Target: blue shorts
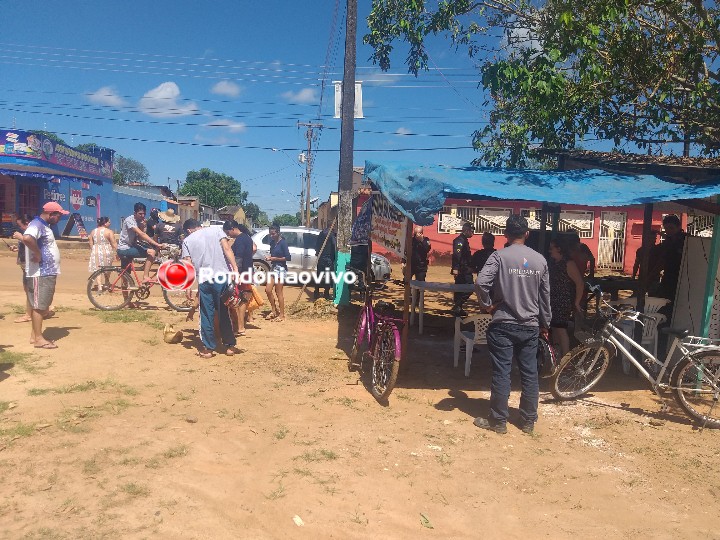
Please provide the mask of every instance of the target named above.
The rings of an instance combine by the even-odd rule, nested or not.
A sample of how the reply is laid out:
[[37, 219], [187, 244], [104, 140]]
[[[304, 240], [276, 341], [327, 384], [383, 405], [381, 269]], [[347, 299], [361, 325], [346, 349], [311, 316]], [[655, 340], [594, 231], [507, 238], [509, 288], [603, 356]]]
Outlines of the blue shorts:
[[120, 258], [147, 258], [147, 249], [141, 246], [136, 246], [128, 249], [118, 249], [117, 253]]

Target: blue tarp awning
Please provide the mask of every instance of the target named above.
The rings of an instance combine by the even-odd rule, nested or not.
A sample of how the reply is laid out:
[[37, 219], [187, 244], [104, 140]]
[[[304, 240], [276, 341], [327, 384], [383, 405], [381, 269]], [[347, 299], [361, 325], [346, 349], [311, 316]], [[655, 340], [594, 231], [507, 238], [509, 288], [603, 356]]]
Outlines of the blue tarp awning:
[[651, 175], [623, 175], [596, 169], [581, 169], [566, 171], [517, 170], [476, 167], [428, 166], [396, 162], [374, 163], [365, 161], [365, 174], [391, 203], [406, 216], [419, 225], [429, 225], [433, 223], [434, 217], [442, 208], [448, 197], [465, 197], [546, 202], [552, 203], [610, 207], [703, 198], [720, 194], [720, 178], [700, 184], [689, 185], [670, 182]]

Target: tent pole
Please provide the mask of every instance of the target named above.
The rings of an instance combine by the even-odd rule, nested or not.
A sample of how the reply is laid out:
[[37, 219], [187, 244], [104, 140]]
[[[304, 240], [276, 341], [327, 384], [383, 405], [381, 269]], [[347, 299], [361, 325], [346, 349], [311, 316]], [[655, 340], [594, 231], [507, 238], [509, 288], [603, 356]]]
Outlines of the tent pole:
[[411, 299], [411, 290], [410, 286], [412, 253], [413, 227], [413, 223], [410, 219], [406, 218], [405, 253], [406, 264], [405, 264], [403, 280], [404, 286], [403, 323], [401, 338], [401, 344], [402, 348], [401, 355], [401, 366], [404, 365], [408, 356], [407, 353], [409, 326], [409, 315]]
[[543, 255], [545, 255], [546, 236], [547, 226], [547, 214], [549, 206], [547, 202], [542, 202], [541, 213], [540, 228], [538, 244], [538, 252]]
[[[701, 336], [705, 337], [709, 337], [710, 324], [715, 288], [716, 278], [718, 270], [718, 257], [720, 257], [720, 215], [716, 214], [714, 219], [713, 228], [713, 233], [707, 271], [705, 289], [701, 328]], [[716, 197], [716, 202], [720, 202], [720, 197]]]

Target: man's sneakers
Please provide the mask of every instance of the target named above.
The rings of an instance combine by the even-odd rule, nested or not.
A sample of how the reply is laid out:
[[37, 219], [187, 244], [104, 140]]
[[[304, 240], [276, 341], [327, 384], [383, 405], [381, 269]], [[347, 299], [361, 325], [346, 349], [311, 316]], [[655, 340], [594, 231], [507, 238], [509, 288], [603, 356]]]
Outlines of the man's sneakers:
[[507, 428], [506, 423], [491, 423], [488, 419], [481, 417], [477, 417], [473, 422], [475, 426], [484, 429], [500, 434], [507, 434]]
[[[507, 428], [506, 423], [495, 423], [483, 417], [476, 417], [473, 423], [476, 427], [494, 432], [500, 434], [507, 434]], [[534, 422], [529, 422], [519, 425], [520, 428], [523, 433], [532, 435], [534, 432]]]
[[523, 433], [528, 434], [533, 434], [534, 432], [534, 422], [526, 422], [528, 423], [521, 424], [520, 428]]

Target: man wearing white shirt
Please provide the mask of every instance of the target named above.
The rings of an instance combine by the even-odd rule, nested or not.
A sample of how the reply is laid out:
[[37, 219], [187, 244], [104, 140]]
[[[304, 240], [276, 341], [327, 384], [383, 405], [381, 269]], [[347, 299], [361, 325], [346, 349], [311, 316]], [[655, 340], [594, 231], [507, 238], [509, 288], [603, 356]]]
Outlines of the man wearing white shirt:
[[51, 226], [57, 224], [62, 215], [70, 214], [56, 202], [48, 202], [43, 207], [41, 214], [31, 221], [23, 234], [22, 241], [27, 248], [26, 261], [27, 298], [32, 309], [31, 318], [32, 327], [31, 332], [31, 342], [36, 348], [49, 349], [56, 349], [57, 345], [53, 342], [45, 339], [42, 333], [42, 324], [44, 317], [48, 315], [49, 308], [52, 304], [55, 290], [57, 277], [60, 273], [60, 253]]

